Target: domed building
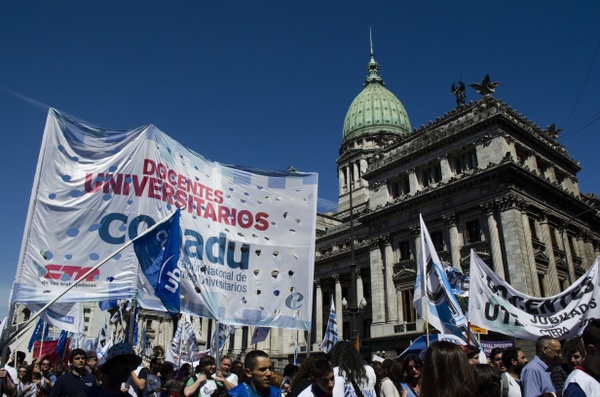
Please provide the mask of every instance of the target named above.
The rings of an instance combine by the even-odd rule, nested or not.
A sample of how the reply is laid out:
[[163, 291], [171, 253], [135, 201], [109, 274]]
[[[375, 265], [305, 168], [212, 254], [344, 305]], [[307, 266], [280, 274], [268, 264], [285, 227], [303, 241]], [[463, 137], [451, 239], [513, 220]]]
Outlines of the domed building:
[[357, 335], [363, 357], [370, 358], [373, 353], [394, 358], [427, 329], [424, 320], [417, 318], [412, 301], [420, 242], [419, 213], [423, 216], [441, 261], [465, 273], [469, 271], [469, 253], [471, 248], [500, 276], [518, 290], [532, 296], [550, 296], [561, 292], [586, 271], [600, 253], [600, 200], [596, 195], [580, 193], [577, 181], [580, 166], [557, 140], [559, 131], [553, 126], [541, 128], [492, 95], [499, 84], [490, 82], [488, 76], [479, 84], [472, 84], [481, 98], [465, 103], [464, 83], [453, 87], [457, 106], [427, 125], [411, 131], [408, 114], [398, 98], [386, 89], [372, 52], [363, 89], [352, 102], [345, 118], [337, 166], [339, 181], [338, 211], [333, 214], [318, 214], [315, 271], [314, 320], [311, 349], [317, 350], [324, 334], [332, 295], [335, 301], [339, 339], [353, 339]]

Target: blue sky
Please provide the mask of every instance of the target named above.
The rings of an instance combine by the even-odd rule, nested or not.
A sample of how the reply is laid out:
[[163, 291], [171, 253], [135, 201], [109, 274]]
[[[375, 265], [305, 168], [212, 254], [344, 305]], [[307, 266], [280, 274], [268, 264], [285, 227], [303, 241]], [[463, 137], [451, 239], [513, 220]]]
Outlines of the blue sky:
[[[292, 165], [299, 170], [319, 172], [321, 211], [337, 201], [336, 163], [346, 110], [362, 88], [369, 59], [369, 26], [372, 30], [375, 55], [387, 88], [402, 101], [415, 128], [451, 110], [456, 105], [449, 86], [461, 78], [466, 83], [480, 82], [486, 74], [501, 83], [495, 94], [542, 127], [555, 123], [564, 130], [559, 140], [583, 168], [578, 175], [581, 191], [600, 194], [600, 183], [594, 173], [600, 166], [598, 150], [600, 71], [599, 34], [600, 3], [591, 1], [402, 2], [396, 1], [101, 1], [0, 1], [0, 132], [3, 142], [0, 163], [2, 172], [0, 264], [0, 315], [6, 315], [8, 294], [15, 272], [48, 105], [97, 127], [128, 129], [151, 123], [186, 146], [211, 159], [223, 162], [280, 170]], [[478, 94], [468, 88], [467, 99], [478, 100]]]

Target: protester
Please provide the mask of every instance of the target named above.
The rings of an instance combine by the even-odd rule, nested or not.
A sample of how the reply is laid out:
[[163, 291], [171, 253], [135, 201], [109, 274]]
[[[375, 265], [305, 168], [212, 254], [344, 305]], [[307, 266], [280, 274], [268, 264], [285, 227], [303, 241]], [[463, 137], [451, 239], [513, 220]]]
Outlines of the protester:
[[460, 345], [467, 356], [469, 364], [472, 365], [480, 364], [479, 353], [480, 353], [480, 349], [472, 345]]
[[221, 383], [226, 391], [228, 391], [238, 385], [238, 376], [234, 373], [231, 372], [232, 366], [232, 361], [230, 357], [225, 356], [221, 360], [220, 365], [213, 377], [217, 383]]
[[363, 363], [361, 358], [353, 343], [346, 341], [338, 341], [334, 346], [330, 352], [331, 356], [331, 363], [334, 367], [334, 373], [336, 377], [338, 376], [343, 378], [343, 382], [338, 385], [336, 379], [336, 386], [334, 392], [337, 396], [336, 390], [343, 390], [343, 396], [348, 397], [360, 397], [361, 392], [363, 397], [376, 397], [375, 387], [376, 383], [376, 376], [372, 367]]
[[282, 397], [279, 388], [270, 385], [271, 369], [271, 360], [266, 352], [258, 350], [253, 350], [246, 355], [244, 363], [246, 377], [248, 378], [248, 382], [243, 383], [230, 390], [228, 394], [231, 397]]
[[582, 361], [585, 356], [585, 348], [580, 338], [574, 338], [564, 342], [562, 349], [562, 355], [564, 362], [552, 369], [551, 376], [552, 382], [556, 390], [562, 391], [566, 380], [568, 376]]
[[174, 368], [172, 363], [166, 362], [162, 365], [161, 375], [164, 381], [163, 388], [164, 392], [162, 393], [162, 397], [180, 397], [181, 383], [178, 379], [174, 379]]
[[147, 379], [148, 373], [148, 369], [140, 362], [137, 368], [130, 373], [130, 376], [127, 382], [132, 388], [135, 393], [136, 393], [137, 397], [143, 397]]
[[44, 377], [48, 378], [50, 380], [51, 386], [55, 383], [57, 378], [56, 374], [52, 370], [52, 363], [49, 357], [50, 356], [45, 355], [42, 359], [40, 363], [40, 368]]
[[331, 397], [333, 393], [335, 382], [335, 377], [333, 368], [327, 359], [319, 359], [313, 365], [310, 376], [312, 380], [312, 384], [300, 393], [298, 397]]
[[96, 367], [98, 362], [98, 358], [96, 352], [92, 350], [86, 352], [86, 359], [85, 372], [86, 374], [83, 379], [85, 384], [89, 387], [99, 384], [98, 377], [96, 371]]
[[382, 378], [380, 382], [380, 397], [406, 397], [407, 391], [403, 390], [400, 385], [402, 378], [402, 365], [400, 359], [391, 360], [387, 359], [382, 363], [381, 374]]
[[281, 384], [283, 381], [283, 375], [281, 372], [273, 371], [272, 372], [270, 382], [271, 385], [280, 389]]
[[298, 370], [299, 367], [295, 364], [289, 363], [284, 368], [283, 376], [283, 380], [280, 386], [279, 386], [282, 393], [282, 394], [287, 395], [291, 390], [291, 384], [293, 377]]
[[503, 364], [506, 370], [501, 377], [502, 397], [522, 397], [522, 384], [520, 378], [522, 370], [528, 361], [520, 347], [509, 347], [503, 351], [502, 358]]
[[305, 389], [312, 384], [310, 377], [315, 363], [320, 359], [314, 354], [309, 355], [311, 356], [305, 358], [294, 375], [292, 379], [290, 392], [288, 393], [288, 397], [296, 397]]
[[402, 388], [407, 391], [407, 397], [418, 397], [420, 393], [420, 383], [421, 375], [422, 361], [418, 355], [411, 354], [404, 358], [403, 366], [405, 375], [405, 382], [400, 384]]
[[35, 397], [42, 392], [46, 393], [46, 394], [50, 392], [51, 386], [49, 379], [43, 376], [43, 374], [37, 361], [34, 361], [34, 363], [28, 366], [25, 373], [23, 377], [23, 382], [24, 386], [22, 395], [25, 397]]
[[600, 319], [594, 319], [585, 328], [582, 335], [583, 342], [585, 349], [585, 357], [579, 366], [569, 374], [569, 376], [565, 382], [563, 397], [596, 397], [600, 396]]
[[83, 381], [83, 377], [85, 374], [85, 351], [81, 349], [75, 349], [71, 351], [69, 359], [70, 367], [70, 371], [58, 377], [50, 392], [50, 397], [79, 397], [86, 387]]
[[475, 379], [474, 372], [463, 350], [460, 346], [450, 342], [444, 341], [440, 341], [432, 344], [427, 349], [421, 375], [421, 379], [420, 397], [475, 397], [477, 386]]
[[17, 370], [17, 375], [18, 379], [17, 382], [15, 382], [17, 390], [17, 397], [21, 397], [24, 393], [25, 384], [24, 379], [24, 374], [25, 376], [27, 370], [27, 366], [25, 366], [21, 365]]
[[506, 371], [506, 367], [504, 365], [502, 361], [502, 356], [504, 349], [500, 348], [495, 348], [491, 350], [489, 358], [490, 358], [490, 364], [496, 368], [501, 373], [505, 372]]
[[160, 373], [163, 363], [161, 358], [157, 357], [152, 357], [150, 364], [150, 369], [147, 375], [145, 385], [143, 397], [160, 397], [160, 393], [162, 392], [162, 381], [160, 377]]
[[216, 371], [216, 362], [214, 357], [205, 354], [200, 360], [200, 362], [196, 369], [197, 377], [196, 375], [192, 375], [185, 386], [184, 391], [184, 397], [210, 397], [214, 395], [219, 391], [216, 382], [212, 377]]
[[102, 384], [97, 384], [91, 387], [86, 388], [85, 393], [86, 397], [105, 397], [122, 396], [127, 395], [127, 388], [123, 388], [131, 373], [135, 368], [139, 366], [142, 361], [141, 357], [136, 355], [131, 344], [124, 342], [112, 346], [108, 351], [106, 356], [106, 360], [101, 367], [101, 371], [103, 375], [103, 380]]
[[[17, 395], [16, 394], [17, 389], [14, 381], [11, 376], [5, 368], [0, 369], [0, 392], [9, 397], [13, 397]], [[14, 379], [18, 379], [17, 375]]]
[[238, 384], [239, 384], [245, 381], [244, 366], [242, 362], [238, 360], [232, 362], [232, 373], [234, 373], [238, 378]]
[[475, 369], [477, 388], [477, 397], [501, 397], [501, 373], [495, 366], [486, 364], [477, 364], [472, 367]]
[[560, 390], [557, 392], [552, 382], [550, 374], [553, 368], [561, 363], [561, 345], [558, 340], [549, 336], [541, 336], [536, 341], [536, 356], [522, 369], [521, 378], [523, 386], [523, 397], [556, 397], [562, 394]]

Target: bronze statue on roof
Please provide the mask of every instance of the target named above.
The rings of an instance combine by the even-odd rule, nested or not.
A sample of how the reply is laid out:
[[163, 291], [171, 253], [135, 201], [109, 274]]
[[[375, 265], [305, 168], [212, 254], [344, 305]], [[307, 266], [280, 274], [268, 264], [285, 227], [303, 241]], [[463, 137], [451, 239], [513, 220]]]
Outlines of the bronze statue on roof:
[[478, 94], [483, 95], [481, 96], [489, 95], [495, 92], [495, 88], [501, 84], [498, 82], [490, 82], [490, 79], [488, 74], [487, 73], [480, 85], [476, 83], [469, 84], [469, 86], [474, 88]]

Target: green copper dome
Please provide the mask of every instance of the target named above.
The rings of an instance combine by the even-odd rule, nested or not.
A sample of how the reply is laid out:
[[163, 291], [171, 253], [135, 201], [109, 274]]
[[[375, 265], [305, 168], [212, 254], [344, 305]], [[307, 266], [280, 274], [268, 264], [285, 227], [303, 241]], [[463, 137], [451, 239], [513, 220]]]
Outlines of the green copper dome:
[[349, 140], [362, 136], [380, 133], [382, 131], [389, 134], [394, 134], [404, 136], [410, 134], [411, 128], [408, 116], [404, 107], [394, 94], [386, 89], [382, 78], [378, 72], [379, 68], [371, 50], [371, 59], [367, 67], [369, 73], [363, 85], [363, 89], [359, 95], [355, 98], [350, 107], [345, 118], [342, 143]]

